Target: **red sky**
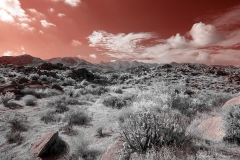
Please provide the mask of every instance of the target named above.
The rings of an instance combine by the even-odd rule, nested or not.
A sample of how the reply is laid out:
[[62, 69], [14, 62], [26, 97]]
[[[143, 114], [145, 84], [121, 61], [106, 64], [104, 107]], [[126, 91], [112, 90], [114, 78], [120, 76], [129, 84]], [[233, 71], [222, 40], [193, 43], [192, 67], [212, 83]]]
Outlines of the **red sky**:
[[186, 0], [86, 0], [0, 0], [0, 55], [14, 55], [28, 54], [45, 59], [56, 57], [77, 56], [90, 62], [95, 63], [102, 61], [121, 60], [136, 60], [146, 62], [152, 62], [165, 63], [174, 61], [179, 62], [206, 63], [204, 64], [240, 65], [240, 15], [240, 0], [234, 0], [229, 1], [223, 0], [213, 1], [202, 0], [200, 1]]

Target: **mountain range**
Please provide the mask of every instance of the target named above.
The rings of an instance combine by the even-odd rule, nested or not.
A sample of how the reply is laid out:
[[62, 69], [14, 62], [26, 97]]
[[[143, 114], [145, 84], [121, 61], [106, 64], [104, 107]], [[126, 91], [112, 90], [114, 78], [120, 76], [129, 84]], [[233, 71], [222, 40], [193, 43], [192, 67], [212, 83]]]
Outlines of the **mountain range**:
[[86, 68], [92, 70], [100, 70], [98, 69], [105, 70], [113, 70], [122, 71], [137, 67], [142, 66], [149, 68], [156, 67], [160, 65], [161, 64], [153, 63], [146, 63], [135, 61], [123, 61], [105, 62], [101, 62], [97, 64], [93, 64], [77, 57], [58, 57], [45, 60], [26, 54], [18, 56], [4, 56], [0, 57], [0, 64], [4, 65], [11, 64], [16, 65], [33, 66], [37, 66], [44, 63], [53, 63], [51, 64], [61, 63], [66, 66], [70, 67], [79, 68]]

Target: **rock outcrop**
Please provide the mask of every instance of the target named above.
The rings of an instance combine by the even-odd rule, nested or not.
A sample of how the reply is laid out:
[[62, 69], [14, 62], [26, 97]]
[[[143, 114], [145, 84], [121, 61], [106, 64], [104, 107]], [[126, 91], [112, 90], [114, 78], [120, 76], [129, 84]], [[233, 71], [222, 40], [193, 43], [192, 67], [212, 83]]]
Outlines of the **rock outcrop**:
[[30, 151], [34, 156], [39, 157], [40, 157], [47, 153], [50, 148], [55, 144], [57, 139], [58, 139], [58, 131], [54, 131], [52, 132], [51, 132], [46, 135], [40, 139], [31, 147]]
[[103, 155], [101, 159], [102, 160], [117, 160], [117, 156], [116, 155], [118, 151], [119, 153], [122, 148], [123, 150], [123, 142], [119, 139], [117, 139], [107, 150]]

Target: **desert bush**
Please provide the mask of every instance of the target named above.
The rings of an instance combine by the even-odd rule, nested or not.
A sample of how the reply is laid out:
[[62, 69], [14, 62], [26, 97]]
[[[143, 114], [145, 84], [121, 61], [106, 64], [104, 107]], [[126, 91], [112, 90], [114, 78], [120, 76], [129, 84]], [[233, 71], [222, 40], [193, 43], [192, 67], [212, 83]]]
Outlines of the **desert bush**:
[[29, 79], [36, 80], [37, 80], [41, 77], [37, 74], [30, 74], [29, 77]]
[[27, 131], [28, 129], [28, 125], [27, 127], [26, 123], [22, 118], [15, 115], [13, 117], [9, 117], [8, 122], [11, 126], [12, 130], [12, 131], [16, 132], [14, 131]]
[[36, 89], [30, 88], [26, 88], [22, 90], [21, 89], [21, 93], [25, 95], [32, 95], [36, 97], [37, 98], [44, 98], [53, 96], [58, 95], [59, 95], [62, 93], [54, 89], [48, 89], [50, 88], [44, 89]]
[[78, 134], [78, 132], [73, 129], [73, 126], [69, 125], [65, 125], [61, 127], [60, 126], [60, 131], [62, 131], [62, 134], [65, 134], [69, 136], [74, 136]]
[[70, 97], [72, 96], [65, 95], [63, 96], [62, 96], [59, 98], [63, 101], [62, 102], [67, 104], [68, 105], [75, 105], [79, 104], [79, 101], [75, 98]]
[[14, 99], [15, 97], [14, 93], [8, 92], [7, 91], [5, 95], [1, 94], [0, 97], [0, 102], [3, 103], [4, 106], [6, 106], [9, 101]]
[[120, 109], [125, 106], [127, 106], [131, 104], [132, 102], [133, 97], [132, 95], [130, 96], [118, 96], [120, 97], [112, 96], [108, 96], [104, 98], [102, 103], [106, 106], [109, 107]]
[[185, 136], [186, 125], [184, 126], [185, 121], [180, 115], [166, 112], [163, 111], [161, 114], [156, 114], [148, 112], [140, 113], [136, 113], [138, 114], [132, 116], [128, 119], [126, 119], [122, 125], [123, 131], [122, 135], [125, 142], [126, 142], [125, 149], [129, 149], [134, 152], [143, 153], [148, 149], [156, 147], [171, 146], [182, 147], [186, 147], [187, 145], [191, 145], [191, 137]]
[[73, 98], [79, 97], [80, 93], [79, 95], [79, 89], [69, 88], [65, 88], [67, 89], [64, 89], [65, 94], [69, 96], [70, 97], [75, 97]]
[[46, 75], [42, 75], [38, 78], [42, 81], [48, 81], [48, 77]]
[[117, 87], [113, 87], [111, 90], [115, 93], [117, 93], [122, 94], [123, 92], [121, 88]]
[[22, 140], [23, 142], [23, 137], [21, 135], [19, 131], [17, 132], [8, 132], [6, 135], [7, 142], [12, 143], [16, 143], [21, 144]]
[[53, 101], [48, 102], [47, 107], [54, 108], [55, 110], [55, 112], [62, 113], [69, 110], [69, 107], [68, 109], [67, 104], [65, 100], [63, 99], [56, 99]]
[[56, 112], [49, 110], [48, 110], [42, 114], [40, 119], [47, 124], [47, 123], [51, 122], [55, 122], [60, 121], [60, 117], [54, 114]]
[[75, 140], [75, 149], [73, 154], [72, 157], [73, 160], [80, 160], [78, 159], [85, 160], [93, 160], [97, 159], [97, 158], [101, 153], [101, 151], [94, 149], [88, 148], [89, 141], [86, 140], [82, 137], [81, 137]]
[[99, 138], [104, 137], [103, 128], [104, 127], [98, 127], [96, 130], [97, 134], [95, 135]]
[[109, 91], [106, 87], [100, 86], [98, 86], [94, 88], [93, 89], [91, 85], [90, 87], [86, 87], [86, 88], [88, 91], [88, 93], [95, 95], [101, 95]]
[[24, 99], [25, 105], [30, 106], [35, 106], [37, 104], [37, 100], [34, 96], [30, 95], [28, 95], [24, 97]]
[[84, 125], [88, 124], [91, 120], [91, 118], [83, 111], [78, 110], [78, 111], [71, 110], [67, 115], [66, 118], [69, 126], [70, 125]]
[[64, 81], [66, 84], [72, 86], [76, 84], [76, 81], [73, 79], [69, 77], [70, 78], [65, 78]]
[[224, 138], [225, 141], [228, 141], [232, 143], [238, 143], [236, 144], [240, 145], [240, 124], [239, 126], [240, 118], [240, 105], [235, 105], [237, 106], [232, 107], [229, 112], [225, 118], [227, 123], [226, 122], [227, 133], [225, 137]]
[[89, 82], [88, 81], [84, 79], [84, 80], [79, 84], [83, 86], [87, 86], [91, 83]]

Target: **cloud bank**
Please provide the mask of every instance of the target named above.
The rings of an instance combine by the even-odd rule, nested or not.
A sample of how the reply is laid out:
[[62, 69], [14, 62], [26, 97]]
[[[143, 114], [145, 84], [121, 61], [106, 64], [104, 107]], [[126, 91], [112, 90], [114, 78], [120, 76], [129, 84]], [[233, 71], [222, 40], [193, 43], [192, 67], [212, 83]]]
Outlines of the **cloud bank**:
[[[162, 39], [160, 38], [156, 39], [156, 35], [153, 33], [132, 33], [126, 34], [122, 33], [116, 34], [108, 33], [104, 31], [94, 31], [91, 35], [87, 37], [89, 41], [89, 46], [96, 48], [98, 50], [104, 51], [104, 54], [114, 58], [127, 60], [132, 59], [147, 62], [168, 63], [173, 61], [178, 62], [191, 62], [195, 63], [216, 64], [221, 64], [225, 65], [230, 63], [237, 64], [240, 59], [240, 56], [237, 56], [238, 52], [236, 50], [229, 48], [238, 42], [240, 35], [240, 29], [237, 38], [235, 34], [234, 38], [223, 32], [219, 30], [213, 25], [200, 22], [193, 25], [190, 31], [184, 36], [177, 34], [167, 39]], [[229, 47], [224, 49], [218, 50], [216, 48], [225, 46], [224, 45]], [[148, 43], [144, 43], [147, 39]]]

